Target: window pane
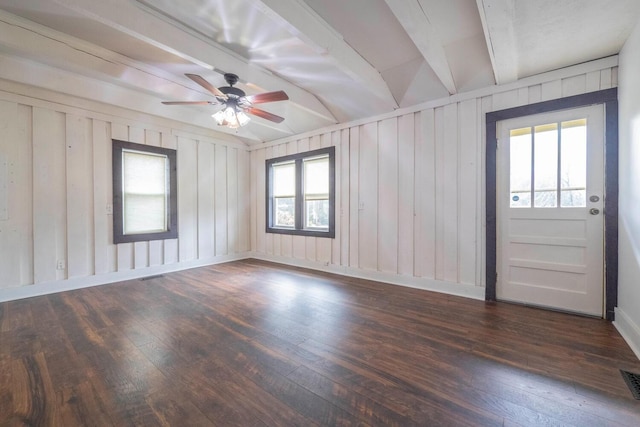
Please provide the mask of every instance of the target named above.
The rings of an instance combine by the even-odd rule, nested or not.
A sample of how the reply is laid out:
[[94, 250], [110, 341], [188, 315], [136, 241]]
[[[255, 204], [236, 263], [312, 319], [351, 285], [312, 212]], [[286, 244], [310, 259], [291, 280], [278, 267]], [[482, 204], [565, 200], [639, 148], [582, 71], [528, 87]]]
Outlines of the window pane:
[[163, 195], [152, 195], [130, 194], [125, 194], [124, 205], [125, 209], [124, 226], [124, 234], [135, 234], [166, 231], [166, 197]]
[[561, 207], [586, 207], [586, 189], [587, 135], [587, 123], [586, 119], [582, 119], [562, 123], [561, 138]]
[[328, 156], [304, 161], [304, 189], [305, 195], [311, 196], [316, 195], [324, 195], [325, 199], [329, 192], [329, 162]]
[[510, 207], [531, 207], [531, 128], [524, 128], [522, 129], [515, 129], [510, 132], [510, 139], [509, 143], [510, 153]]
[[168, 160], [166, 156], [127, 151], [123, 151], [123, 234], [136, 234], [167, 231], [167, 164]]
[[325, 199], [326, 200], [315, 200], [305, 201], [305, 228], [322, 228], [327, 229], [329, 225], [329, 201]]
[[558, 153], [558, 124], [553, 124], [535, 126], [534, 149], [534, 207], [557, 207], [557, 185]]
[[279, 227], [295, 227], [295, 198], [291, 197], [289, 198], [275, 198], [274, 208], [275, 210], [275, 222], [274, 226]]
[[273, 165], [273, 177], [274, 181], [273, 186], [273, 197], [295, 196], [295, 163], [291, 162], [289, 163], [277, 164]]

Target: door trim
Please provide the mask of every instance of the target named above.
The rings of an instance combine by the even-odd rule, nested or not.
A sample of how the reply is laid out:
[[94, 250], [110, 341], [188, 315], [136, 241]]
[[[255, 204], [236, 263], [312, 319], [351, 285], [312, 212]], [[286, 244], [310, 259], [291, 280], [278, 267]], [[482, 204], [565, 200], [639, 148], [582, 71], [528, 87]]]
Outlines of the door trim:
[[605, 319], [614, 321], [614, 310], [617, 305], [618, 283], [618, 112], [617, 87], [604, 90], [486, 113], [486, 178], [485, 182], [486, 202], [486, 277], [485, 300], [496, 301], [497, 265], [497, 200], [496, 196], [497, 154], [497, 122], [508, 119], [604, 103], [605, 115], [605, 205], [604, 209], [605, 237], [604, 259], [605, 263]]

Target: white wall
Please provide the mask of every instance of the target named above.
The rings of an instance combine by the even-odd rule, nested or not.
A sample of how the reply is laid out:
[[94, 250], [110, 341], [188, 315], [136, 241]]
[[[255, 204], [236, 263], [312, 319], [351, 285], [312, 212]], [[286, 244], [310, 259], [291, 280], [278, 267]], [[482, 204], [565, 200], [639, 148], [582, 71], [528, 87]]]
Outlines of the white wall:
[[619, 118], [619, 177], [620, 181], [619, 192], [619, 292], [615, 324], [640, 358], [640, 72], [640, 22], [625, 44], [620, 55]]
[[[0, 301], [25, 296], [103, 283], [244, 257], [249, 249], [249, 198], [249, 153], [244, 145], [218, 139], [213, 131], [190, 127], [166, 120], [26, 86], [0, 80]], [[177, 149], [179, 239], [113, 245], [111, 216], [106, 209], [112, 202], [111, 138]], [[63, 261], [64, 269], [56, 269], [58, 261]]]
[[[526, 79], [517, 83], [461, 95], [375, 118], [250, 148], [218, 138], [212, 131], [44, 90], [0, 80], [0, 300], [110, 282], [249, 256], [481, 299], [484, 295], [484, 116], [485, 112], [617, 86], [617, 58], [610, 58]], [[180, 239], [145, 243], [113, 245], [107, 205], [112, 202], [110, 144], [111, 138], [178, 148]], [[337, 215], [335, 239], [265, 234], [264, 159], [335, 144], [337, 151]], [[58, 260], [65, 261], [65, 270], [56, 270]]]
[[[464, 94], [411, 109], [400, 110], [390, 115], [277, 142], [251, 150], [252, 189], [251, 244], [253, 255], [259, 258], [449, 293], [484, 299], [485, 232], [484, 227], [484, 124], [486, 112], [609, 88], [617, 84], [617, 59], [612, 58], [522, 80], [515, 84]], [[265, 159], [309, 150], [330, 145], [336, 145], [336, 239], [265, 234]]]

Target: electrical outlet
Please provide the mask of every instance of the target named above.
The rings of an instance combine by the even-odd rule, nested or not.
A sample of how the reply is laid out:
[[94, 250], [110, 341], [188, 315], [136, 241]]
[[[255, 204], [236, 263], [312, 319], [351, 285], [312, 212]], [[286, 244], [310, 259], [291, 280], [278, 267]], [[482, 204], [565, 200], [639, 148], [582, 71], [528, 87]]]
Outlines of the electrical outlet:
[[63, 260], [58, 260], [56, 266], [57, 270], [64, 270], [65, 268], [65, 261]]
[[106, 214], [108, 215], [112, 215], [113, 213], [113, 205], [109, 203], [109, 204], [106, 205]]

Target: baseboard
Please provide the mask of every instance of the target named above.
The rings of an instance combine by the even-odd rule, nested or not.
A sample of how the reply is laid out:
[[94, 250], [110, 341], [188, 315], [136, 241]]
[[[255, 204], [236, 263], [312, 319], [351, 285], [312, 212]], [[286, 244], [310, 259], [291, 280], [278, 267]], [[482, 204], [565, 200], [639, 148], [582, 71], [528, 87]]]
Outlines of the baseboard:
[[625, 340], [637, 357], [640, 359], [640, 325], [636, 324], [623, 310], [617, 307], [615, 310], [615, 320], [613, 323], [616, 328]]
[[377, 281], [390, 284], [431, 291], [470, 298], [478, 300], [484, 300], [485, 291], [483, 287], [449, 282], [431, 279], [406, 276], [376, 271], [357, 269], [349, 267], [326, 264], [306, 260], [294, 259], [249, 252], [206, 259], [118, 272], [86, 277], [81, 277], [11, 288], [0, 289], [0, 302], [4, 302], [96, 286], [104, 285], [129, 280], [133, 280], [155, 275], [184, 270], [227, 262], [251, 258], [287, 265], [363, 279]]
[[485, 300], [485, 291], [484, 287], [449, 282], [445, 281], [401, 275], [370, 270], [357, 269], [351, 267], [339, 266], [328, 263], [323, 263], [306, 260], [251, 252], [250, 257], [255, 259], [331, 273], [351, 277], [382, 282], [390, 284], [431, 291], [479, 300]]
[[221, 256], [167, 265], [149, 267], [140, 269], [116, 272], [100, 275], [85, 277], [80, 277], [10, 288], [0, 289], [0, 302], [3, 302], [39, 296], [102, 285], [129, 280], [133, 280], [155, 275], [190, 269], [200, 267], [238, 260], [246, 259], [249, 255], [246, 253]]

